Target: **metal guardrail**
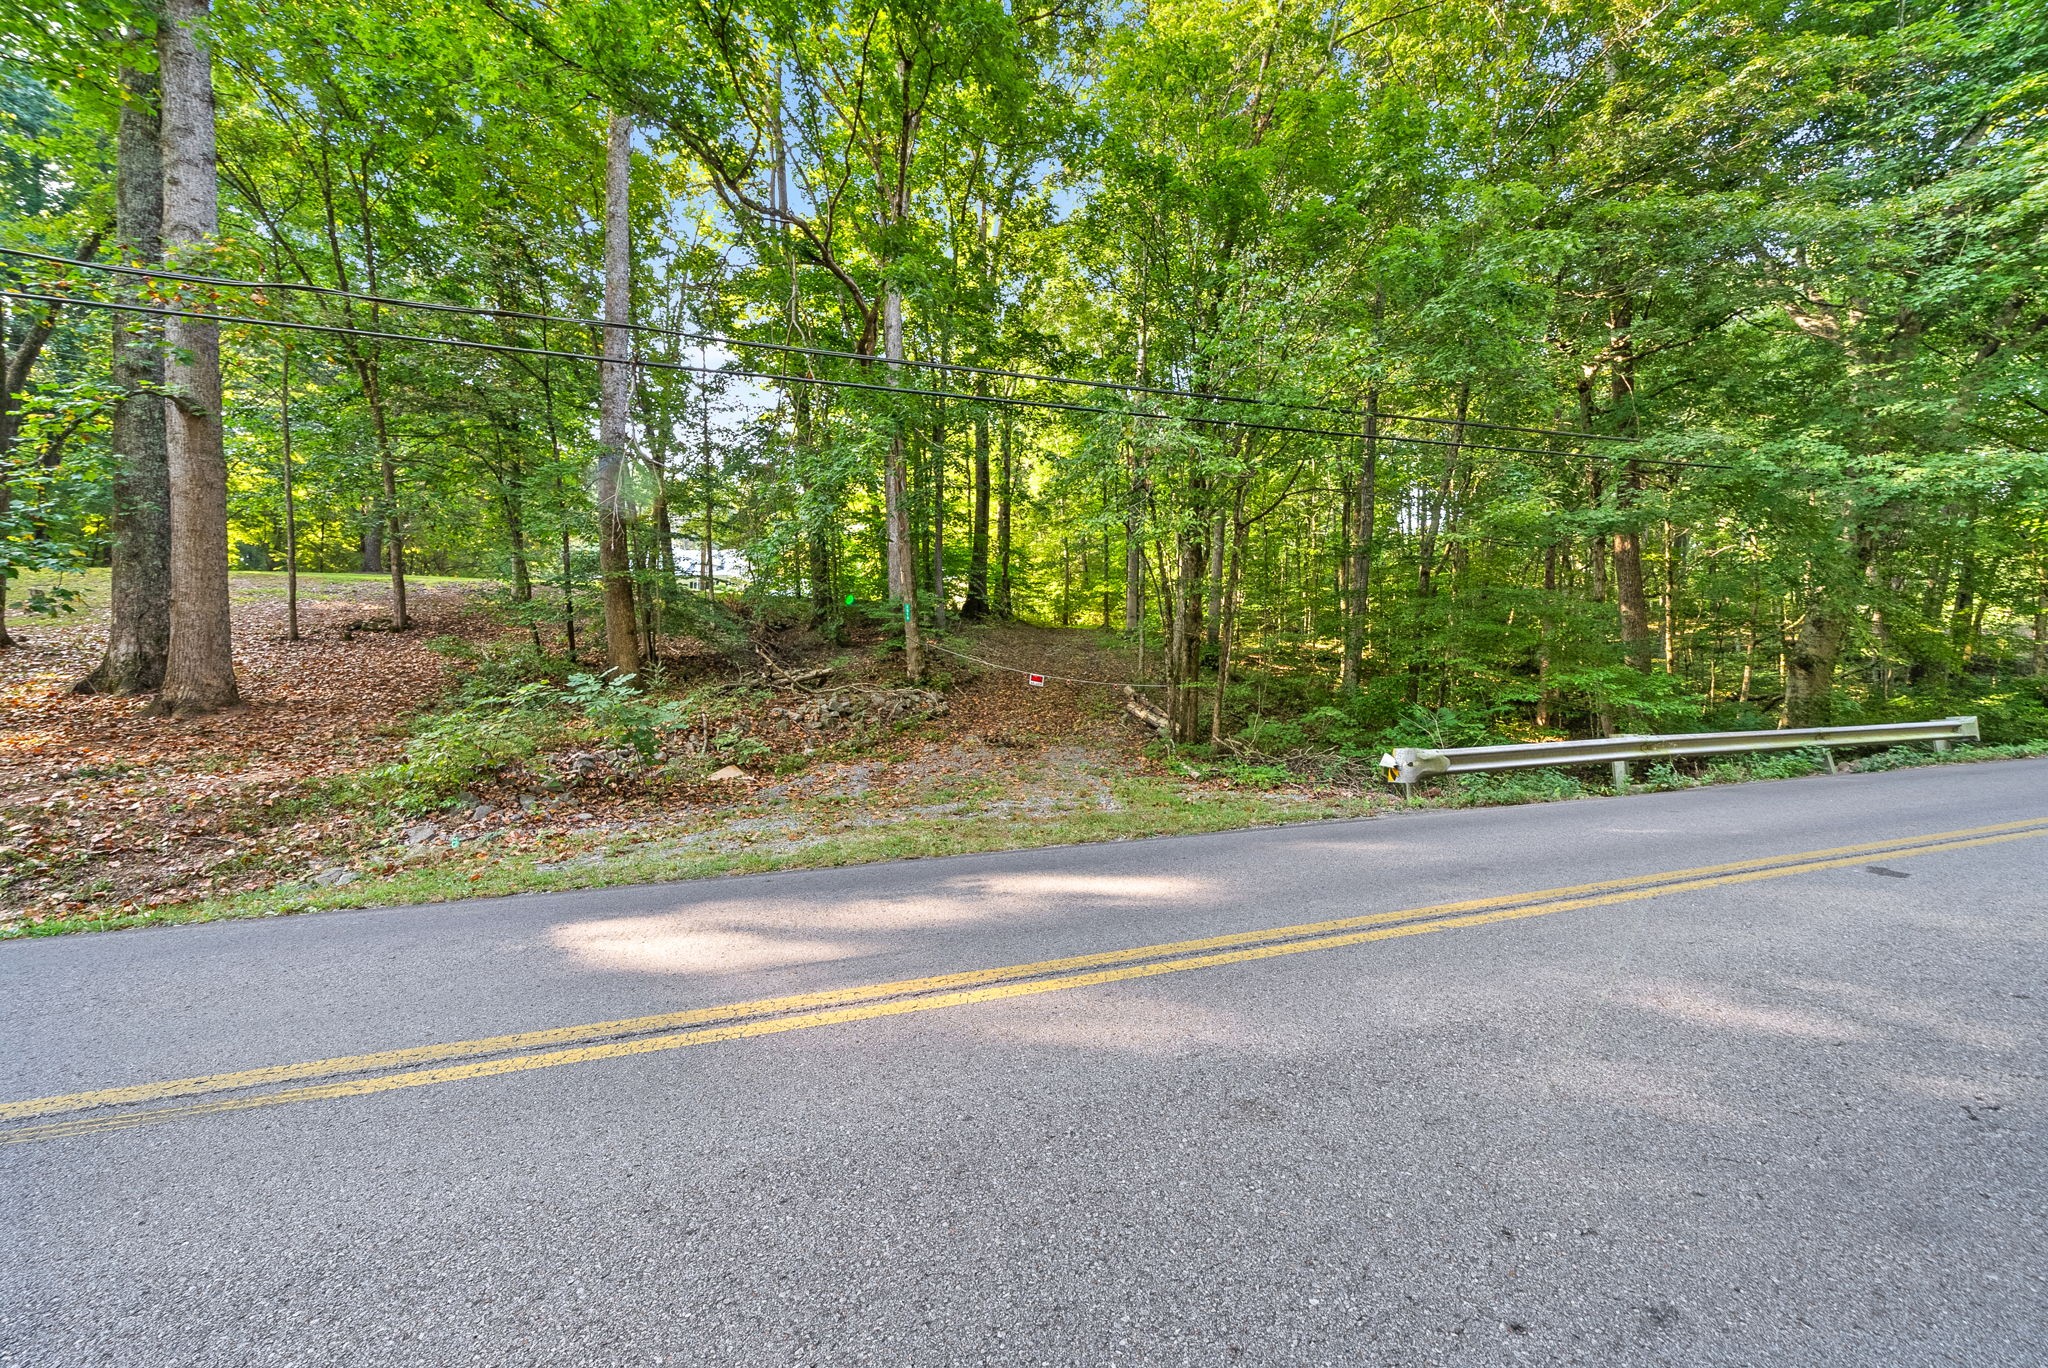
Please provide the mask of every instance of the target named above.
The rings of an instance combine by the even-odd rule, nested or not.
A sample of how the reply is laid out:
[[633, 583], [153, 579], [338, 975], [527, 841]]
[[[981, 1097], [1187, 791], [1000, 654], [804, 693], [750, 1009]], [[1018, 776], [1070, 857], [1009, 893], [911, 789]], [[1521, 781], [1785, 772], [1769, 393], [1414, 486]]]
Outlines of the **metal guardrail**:
[[1437, 750], [1400, 748], [1382, 756], [1381, 763], [1387, 782], [1411, 785], [1424, 777], [1566, 765], [1611, 764], [1616, 790], [1627, 789], [1630, 762], [1682, 756], [1820, 748], [1826, 752], [1830, 772], [1835, 771], [1832, 748], [1929, 741], [1936, 751], [1948, 751], [1954, 741], [1979, 739], [1978, 719], [1969, 715], [1917, 723], [1643, 736], [1628, 736]]

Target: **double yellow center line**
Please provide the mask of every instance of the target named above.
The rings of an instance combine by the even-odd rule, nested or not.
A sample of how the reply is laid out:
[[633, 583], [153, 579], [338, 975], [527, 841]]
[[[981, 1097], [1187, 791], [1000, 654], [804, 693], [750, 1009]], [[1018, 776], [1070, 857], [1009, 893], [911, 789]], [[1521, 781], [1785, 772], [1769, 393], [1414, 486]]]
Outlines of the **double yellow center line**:
[[1873, 858], [1898, 859], [2048, 835], [2048, 816], [2001, 824], [1459, 902], [735, 1004], [0, 1103], [0, 1144], [93, 1134], [160, 1122], [285, 1104], [349, 1097], [671, 1050], [876, 1018], [937, 1010], [1291, 955], [1851, 866]]

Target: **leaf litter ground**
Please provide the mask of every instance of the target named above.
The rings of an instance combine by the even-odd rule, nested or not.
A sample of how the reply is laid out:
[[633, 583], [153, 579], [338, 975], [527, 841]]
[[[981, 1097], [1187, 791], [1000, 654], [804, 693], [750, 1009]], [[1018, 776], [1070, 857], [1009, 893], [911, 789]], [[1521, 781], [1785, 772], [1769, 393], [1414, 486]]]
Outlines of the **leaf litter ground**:
[[[385, 606], [385, 584], [370, 577], [323, 577], [301, 583], [301, 643], [286, 642], [281, 575], [233, 576], [233, 626], [244, 708], [184, 723], [144, 717], [138, 700], [76, 697], [69, 687], [95, 664], [105, 628], [105, 574], [85, 577], [87, 608], [67, 620], [9, 622], [26, 644], [0, 653], [0, 935], [510, 891], [1097, 838], [1367, 810], [1372, 803], [1313, 791], [1243, 794], [1147, 756], [1142, 731], [1121, 717], [1119, 688], [1051, 679], [1035, 688], [1020, 674], [935, 656], [949, 678], [943, 715], [912, 722], [820, 716], [819, 695], [787, 686], [754, 692], [742, 715], [715, 724], [752, 738], [745, 780], [712, 782], [718, 760], [701, 747], [649, 768], [619, 753], [575, 754], [555, 770], [570, 780], [538, 788], [519, 775], [475, 786], [443, 810], [405, 818], [378, 802], [325, 802], [323, 784], [400, 758], [409, 717], [445, 695], [454, 665], [429, 643], [450, 635], [483, 646], [509, 634], [478, 607], [475, 583], [420, 581], [412, 586], [413, 631], [363, 630]], [[958, 650], [1015, 669], [1111, 682], [1130, 677], [1131, 652], [1096, 632], [1005, 624], [947, 638]], [[891, 665], [875, 652], [850, 657], [822, 687], [880, 688]], [[800, 651], [777, 650], [786, 665], [808, 664]]]

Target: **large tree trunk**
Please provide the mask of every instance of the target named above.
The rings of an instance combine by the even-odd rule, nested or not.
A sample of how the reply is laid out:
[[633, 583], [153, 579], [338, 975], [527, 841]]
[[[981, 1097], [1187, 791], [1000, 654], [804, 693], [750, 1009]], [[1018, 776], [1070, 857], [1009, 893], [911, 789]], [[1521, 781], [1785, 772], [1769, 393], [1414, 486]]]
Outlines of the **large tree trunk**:
[[[171, 318], [165, 326], [166, 447], [170, 490], [170, 626], [164, 682], [153, 711], [179, 718], [233, 706], [240, 700], [233, 670], [228, 583], [226, 476], [221, 409], [222, 393], [217, 325], [192, 318]], [[200, 45], [196, 30], [208, 14], [210, 0], [166, 0], [158, 32], [163, 170], [164, 246], [172, 265], [186, 265], [218, 232], [216, 138], [210, 53]]]
[[1189, 743], [1197, 739], [1201, 698], [1197, 688], [1202, 625], [1201, 604], [1206, 554], [1202, 538], [1191, 529], [1183, 529], [1177, 540], [1177, 566], [1172, 592], [1167, 654], [1168, 712], [1173, 740]]
[[[95, 670], [77, 685], [77, 692], [125, 695], [155, 690], [163, 683], [170, 633], [170, 488], [163, 398], [165, 376], [162, 325], [149, 315], [116, 315], [113, 327], [113, 381], [118, 394], [113, 415], [112, 447], [115, 463], [112, 482], [110, 626], [105, 654]], [[152, 265], [162, 260], [163, 176], [154, 75], [125, 68], [121, 75], [124, 97], [117, 130], [116, 222], [119, 256], [130, 264]], [[140, 282], [122, 282], [116, 288], [139, 302], [144, 291]]]
[[1617, 492], [1617, 505], [1625, 520], [1615, 531], [1612, 547], [1614, 577], [1621, 644], [1628, 663], [1637, 670], [1646, 672], [1651, 668], [1652, 650], [1649, 609], [1643, 574], [1640, 525], [1628, 520], [1640, 515], [1636, 512], [1642, 484], [1639, 465], [1628, 461], [1623, 481]]
[[[1640, 497], [1643, 486], [1642, 468], [1634, 461], [1627, 462], [1617, 494], [1618, 523], [1612, 549], [1619, 630], [1624, 655], [1631, 667], [1647, 673], [1651, 666], [1650, 615], [1643, 572]], [[1630, 331], [1633, 322], [1631, 301], [1623, 298], [1610, 315], [1611, 342], [1610, 397], [1614, 413], [1634, 427], [1634, 357]]]
[[1823, 594], [1810, 595], [1785, 660], [1785, 714], [1787, 725], [1793, 728], [1823, 726], [1832, 721], [1832, 696], [1835, 673], [1841, 651], [1849, 636], [1849, 618], [1830, 603]]
[[604, 302], [605, 316], [600, 415], [600, 454], [596, 484], [600, 576], [602, 583], [607, 666], [620, 678], [637, 676], [641, 666], [623, 482], [630, 437], [631, 364], [629, 331], [631, 304], [630, 196], [631, 122], [620, 114], [610, 120], [606, 172], [604, 253]]

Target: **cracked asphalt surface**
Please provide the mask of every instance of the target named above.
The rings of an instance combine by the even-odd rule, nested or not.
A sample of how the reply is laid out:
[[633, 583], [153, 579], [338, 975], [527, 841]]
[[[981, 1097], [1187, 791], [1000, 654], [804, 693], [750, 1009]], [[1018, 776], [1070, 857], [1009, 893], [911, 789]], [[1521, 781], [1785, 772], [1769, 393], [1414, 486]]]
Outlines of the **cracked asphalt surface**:
[[[2039, 1365], [2048, 1360], [2047, 836], [1869, 862], [1323, 951], [529, 1072], [0, 1145], [0, 1365], [1298, 1365]], [[0, 1076], [8, 1100], [823, 990], [2048, 817], [2048, 761], [2018, 761], [605, 891], [0, 944]]]

